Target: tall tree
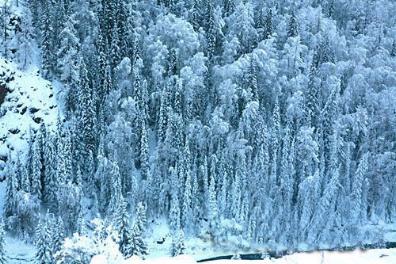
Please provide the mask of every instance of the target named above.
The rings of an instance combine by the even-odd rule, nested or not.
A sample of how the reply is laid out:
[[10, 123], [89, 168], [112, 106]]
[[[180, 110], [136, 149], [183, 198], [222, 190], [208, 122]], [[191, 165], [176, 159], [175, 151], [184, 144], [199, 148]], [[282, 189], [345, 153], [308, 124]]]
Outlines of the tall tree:
[[8, 260], [6, 254], [5, 247], [4, 249], [5, 243], [5, 233], [4, 224], [2, 221], [0, 224], [0, 264], [4, 264], [8, 263]]

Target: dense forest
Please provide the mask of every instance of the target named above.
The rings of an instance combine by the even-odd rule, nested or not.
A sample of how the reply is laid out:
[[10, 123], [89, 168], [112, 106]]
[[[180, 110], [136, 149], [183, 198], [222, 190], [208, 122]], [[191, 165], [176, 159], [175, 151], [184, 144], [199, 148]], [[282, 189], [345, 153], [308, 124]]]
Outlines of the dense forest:
[[[9, 155], [6, 171], [7, 186], [3, 216], [6, 231], [13, 236], [36, 243], [38, 263], [55, 263], [54, 255], [64, 263], [71, 263], [68, 251], [62, 250], [62, 240], [76, 233], [104, 238], [114, 231], [115, 242], [124, 256], [148, 254], [144, 239], [151, 220], [166, 218], [174, 239], [172, 255], [182, 254], [184, 237], [205, 236], [217, 247], [233, 245], [242, 249], [256, 244], [268, 248], [284, 247], [293, 250], [303, 245], [307, 248], [330, 247], [382, 241], [381, 225], [396, 221], [396, 3], [391, 0], [282, 0], [278, 1], [242, 0], [18, 0], [3, 6], [0, 39], [2, 56], [17, 63], [22, 71], [34, 64], [40, 65], [40, 74], [58, 87], [57, 98], [60, 110], [56, 127], [48, 128], [43, 122], [40, 129], [32, 130], [27, 150]], [[91, 219], [101, 219], [99, 226], [92, 231]], [[39, 52], [39, 62], [32, 54]]]

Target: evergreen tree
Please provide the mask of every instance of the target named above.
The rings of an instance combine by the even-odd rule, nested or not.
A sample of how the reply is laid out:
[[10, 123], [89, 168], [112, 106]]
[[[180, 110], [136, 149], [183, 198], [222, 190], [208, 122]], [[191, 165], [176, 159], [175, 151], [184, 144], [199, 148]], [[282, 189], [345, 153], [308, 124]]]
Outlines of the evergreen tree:
[[35, 244], [37, 249], [35, 257], [35, 263], [40, 264], [47, 264], [54, 263], [54, 254], [52, 246], [52, 235], [50, 227], [50, 225], [47, 221], [41, 220], [38, 225], [37, 227], [36, 238]]
[[288, 37], [296, 37], [298, 34], [298, 30], [297, 19], [294, 12], [292, 12], [288, 25], [288, 29], [287, 34]]
[[59, 183], [59, 184], [63, 184], [71, 182], [73, 178], [72, 150], [72, 146], [71, 137], [69, 129], [70, 128], [64, 128], [62, 129], [64, 134], [62, 137], [58, 138], [58, 152], [56, 178]]
[[52, 29], [53, 31], [52, 25], [52, 21], [56, 20], [51, 16], [53, 15], [51, 11], [51, 5], [43, 4], [40, 8], [45, 8], [41, 12], [41, 22], [40, 20], [42, 34], [41, 39], [41, 47], [43, 52], [42, 56], [42, 60], [43, 76], [49, 78], [52, 73], [54, 69], [54, 63], [56, 59], [54, 55], [54, 49], [55, 47], [53, 42]]
[[59, 218], [53, 220], [53, 224], [52, 228], [53, 230], [52, 234], [53, 234], [52, 242], [53, 252], [57, 252], [62, 249], [61, 248], [63, 244], [63, 240], [65, 239], [64, 225], [61, 217], [57, 217]]
[[121, 253], [123, 253], [125, 257], [129, 257], [132, 256], [131, 252], [132, 237], [130, 233], [129, 214], [128, 216], [127, 209], [127, 205], [123, 198], [121, 197], [117, 204], [117, 207], [114, 216], [113, 223], [113, 227], [118, 233], [118, 242]]
[[66, 105], [68, 110], [74, 111], [76, 109], [78, 102], [76, 96], [78, 94], [79, 76], [79, 53], [80, 45], [75, 28], [75, 22], [71, 16], [67, 20], [63, 29], [60, 33], [60, 47], [56, 54], [58, 63], [57, 68], [57, 72], [59, 75], [61, 80], [67, 88], [67, 101]]
[[136, 224], [140, 229], [142, 233], [143, 235], [146, 229], [147, 222], [146, 213], [146, 208], [142, 202], [139, 202], [137, 205], [136, 214], [137, 218], [136, 219]]
[[[43, 196], [43, 200], [51, 207], [56, 208], [56, 198], [57, 186], [58, 182], [56, 177], [57, 169], [56, 139], [54, 135], [49, 135], [47, 138], [44, 150], [44, 157], [45, 167], [43, 185], [44, 185]], [[28, 181], [26, 184], [29, 185]]]
[[4, 224], [1, 220], [0, 227], [0, 264], [4, 264], [8, 263], [8, 262], [5, 249], [4, 247], [5, 245], [5, 235]]
[[187, 228], [190, 226], [190, 222], [193, 217], [192, 214], [192, 176], [190, 160], [191, 153], [190, 152], [189, 144], [188, 140], [186, 140], [184, 152], [184, 161], [183, 163], [185, 175], [184, 190], [183, 196], [182, 211], [181, 216], [182, 214], [182, 226], [183, 228]]
[[17, 176], [15, 173], [15, 169], [12, 164], [13, 163], [9, 162], [7, 169], [8, 176], [7, 177], [6, 190], [4, 208], [4, 216], [6, 219], [11, 216], [14, 215], [17, 203], [17, 199], [16, 196], [19, 186], [18, 188]]
[[33, 169], [32, 174], [33, 172], [32, 179], [32, 186], [31, 190], [33, 194], [37, 195], [37, 196], [40, 200], [42, 197], [42, 187], [43, 189], [42, 181], [44, 165], [42, 163], [42, 157], [43, 153], [42, 146], [41, 140], [42, 141], [40, 134], [37, 135], [35, 139], [33, 153], [33, 157], [32, 161], [33, 161], [32, 167]]
[[215, 169], [216, 167], [217, 159], [215, 155], [213, 155], [211, 159], [211, 169], [210, 173], [209, 192], [209, 199], [208, 204], [209, 202], [208, 209], [209, 209], [208, 216], [210, 228], [210, 232], [213, 234], [217, 231], [218, 225], [218, 210], [216, 192], [216, 183], [215, 179], [216, 177], [216, 173]]
[[365, 174], [367, 173], [368, 167], [368, 159], [369, 155], [367, 153], [362, 156], [362, 157], [359, 164], [355, 174], [355, 178], [352, 183], [351, 203], [351, 220], [354, 225], [356, 225], [360, 224], [363, 219], [362, 218], [362, 210], [364, 210], [365, 206], [363, 203], [363, 196], [362, 194], [363, 190], [363, 186], [365, 179]]
[[169, 213], [170, 225], [172, 231], [179, 230], [181, 225], [180, 222], [180, 208], [179, 201], [177, 193], [173, 192], [171, 196], [171, 205]]
[[172, 247], [171, 254], [172, 256], [176, 256], [181, 255], [185, 253], [184, 232], [182, 230], [178, 230], [174, 236], [172, 236]]
[[264, 26], [264, 34], [263, 32], [264, 39], [270, 38], [273, 32], [272, 18], [273, 14], [272, 15], [272, 10], [273, 9], [269, 8], [265, 17]]
[[117, 213], [117, 207], [122, 200], [123, 200], [122, 187], [121, 177], [119, 167], [117, 162], [112, 162], [110, 165], [110, 178], [111, 176], [110, 185], [110, 197], [105, 198], [110, 199], [109, 204], [107, 211], [107, 215], [110, 217], [114, 217]]
[[136, 223], [133, 227], [131, 232], [132, 236], [131, 251], [129, 252], [133, 253], [130, 255], [134, 255], [138, 256], [143, 257], [148, 254], [148, 251], [147, 246], [142, 237], [142, 232], [138, 225]]
[[94, 100], [94, 95], [92, 85], [89, 80], [85, 62], [83, 59], [80, 63], [80, 71], [79, 75], [80, 79], [79, 89], [78, 103], [76, 116], [77, 128], [78, 141], [79, 161], [79, 167], [81, 168], [81, 172], [85, 175], [87, 179], [90, 179], [93, 173], [92, 163], [90, 160], [92, 154], [96, 152], [96, 139], [94, 133], [96, 129], [96, 118]]
[[149, 172], [150, 168], [149, 163], [149, 157], [148, 134], [146, 125], [146, 121], [143, 121], [142, 124], [140, 144], [140, 165], [142, 177], [142, 179], [147, 180], [149, 177]]
[[250, 1], [245, 3], [242, 1], [236, 6], [235, 10], [229, 18], [230, 23], [228, 26], [229, 30], [229, 34], [238, 37], [240, 43], [242, 48], [242, 53], [246, 53], [251, 51], [256, 44], [257, 40], [257, 31], [254, 26], [254, 20], [253, 7]]

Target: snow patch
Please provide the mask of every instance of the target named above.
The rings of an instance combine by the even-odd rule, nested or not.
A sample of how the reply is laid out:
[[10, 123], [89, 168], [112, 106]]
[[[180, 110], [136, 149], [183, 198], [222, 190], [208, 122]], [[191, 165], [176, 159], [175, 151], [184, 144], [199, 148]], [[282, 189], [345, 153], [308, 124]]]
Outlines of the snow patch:
[[27, 71], [22, 71], [18, 70], [15, 64], [0, 57], [0, 81], [6, 89], [7, 93], [4, 101], [0, 106], [0, 177], [3, 169], [5, 159], [10, 152], [14, 155], [20, 151], [22, 151], [26, 148], [30, 130], [36, 131], [44, 121], [48, 129], [52, 127], [56, 124], [58, 110], [54, 91], [50, 82], [42, 78], [39, 74], [37, 68], [32, 67]]

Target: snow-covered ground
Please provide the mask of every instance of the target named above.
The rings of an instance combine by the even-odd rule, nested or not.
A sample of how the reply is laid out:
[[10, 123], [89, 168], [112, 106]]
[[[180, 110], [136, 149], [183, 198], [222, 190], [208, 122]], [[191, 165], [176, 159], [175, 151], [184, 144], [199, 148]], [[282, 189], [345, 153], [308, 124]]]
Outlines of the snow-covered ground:
[[[43, 121], [48, 128], [57, 123], [56, 122], [58, 110], [54, 91], [51, 83], [39, 76], [37, 68], [33, 67], [26, 71], [22, 71], [18, 70], [15, 64], [0, 57], [0, 75], [1, 81], [6, 82], [6, 87], [10, 90], [6, 97], [4, 102], [0, 107], [0, 156], [4, 157], [8, 155], [11, 150], [14, 153], [22, 150], [26, 147], [30, 129], [37, 130]], [[2, 165], [0, 160], [0, 177]]]
[[[298, 253], [280, 258], [281, 259], [253, 260], [219, 260], [207, 262], [205, 263], [222, 264], [234, 263], [241, 264], [325, 264], [392, 264], [396, 263], [396, 249], [375, 249], [371, 250], [363, 251], [358, 250], [351, 252], [325, 252], [303, 253]], [[7, 238], [6, 248], [7, 252], [10, 257], [8, 263], [12, 264], [23, 263], [30, 263], [34, 256], [35, 250], [33, 246], [11, 238]], [[149, 258], [145, 260], [141, 260], [135, 257], [118, 264], [195, 264], [197, 260], [196, 256], [183, 255], [175, 258], [155, 256], [149, 256]], [[95, 256], [92, 260], [91, 264], [115, 264], [107, 262], [102, 256]]]
[[31, 263], [34, 257], [36, 251], [34, 246], [30, 244], [25, 243], [18, 239], [7, 237], [5, 243], [5, 248], [8, 259], [7, 263], [12, 264], [27, 263]]
[[[396, 249], [374, 249], [376, 250], [345, 252], [347, 253], [332, 252], [297, 253], [277, 259], [255, 260], [220, 260], [208, 262], [208, 263], [219, 264], [230, 264], [228, 263], [244, 264], [321, 264], [392, 264], [396, 263]], [[145, 260], [141, 260], [135, 257], [125, 261], [123, 264], [193, 264], [197, 263], [192, 256], [185, 255], [174, 258], [161, 258]], [[90, 264], [109, 264], [102, 256], [95, 256]]]
[[[119, 264], [134, 264], [138, 263], [145, 264], [194, 264], [201, 260], [215, 257], [233, 255], [234, 252], [221, 250], [214, 248], [211, 242], [202, 238], [194, 237], [186, 237], [186, 255], [181, 256], [174, 258], [170, 258], [171, 241], [171, 234], [165, 220], [158, 220], [151, 224], [149, 233], [146, 238], [149, 254], [145, 260], [141, 260], [136, 257]], [[279, 259], [263, 260], [219, 260], [207, 262], [207, 263], [222, 264], [234, 263], [249, 264], [259, 263], [262, 264], [328, 264], [385, 264], [396, 263], [396, 249], [375, 249], [365, 251], [357, 250], [350, 252], [333, 252], [327, 251], [308, 253], [297, 253], [283, 257]], [[6, 242], [6, 249], [10, 264], [25, 263], [29, 263], [34, 257], [36, 250], [34, 245], [25, 243], [13, 238], [7, 237]], [[105, 256], [97, 256], [92, 259], [92, 264], [113, 264], [116, 262], [107, 262]], [[394, 242], [394, 234], [389, 233], [386, 240]], [[239, 254], [256, 252], [253, 250], [250, 252], [239, 252]], [[4, 183], [0, 183], [0, 188], [4, 187]], [[390, 224], [388, 230], [393, 228]]]

